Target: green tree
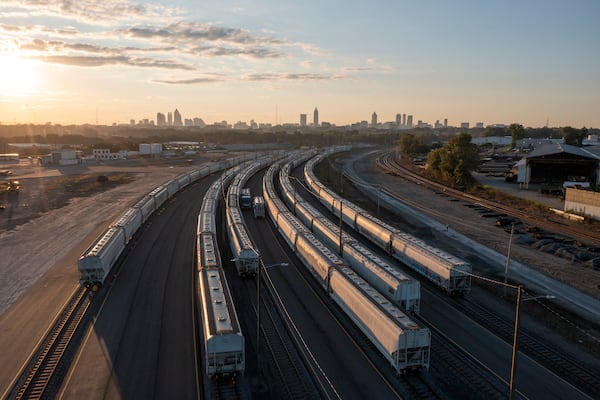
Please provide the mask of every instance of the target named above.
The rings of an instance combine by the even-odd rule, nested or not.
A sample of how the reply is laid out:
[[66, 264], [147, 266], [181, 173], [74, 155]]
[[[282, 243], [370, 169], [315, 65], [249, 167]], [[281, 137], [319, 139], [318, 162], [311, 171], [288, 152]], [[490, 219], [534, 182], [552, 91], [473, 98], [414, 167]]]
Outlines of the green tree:
[[512, 123], [509, 127], [509, 131], [511, 134], [511, 148], [515, 148], [517, 140], [523, 139], [525, 136], [525, 130], [523, 126], [523, 125], [516, 123]]
[[570, 145], [581, 147], [584, 138], [587, 133], [587, 128], [578, 129], [568, 126], [561, 129], [562, 134], [564, 143]]
[[468, 134], [462, 133], [449, 140], [448, 144], [440, 148], [430, 152], [428, 156], [428, 170], [433, 175], [460, 186], [469, 186], [473, 184], [474, 180], [470, 173], [479, 166], [480, 160], [477, 146], [471, 142], [472, 137]]
[[415, 155], [415, 148], [417, 143], [417, 139], [414, 134], [407, 133], [409, 134], [402, 135], [399, 142], [399, 150], [402, 155], [411, 158]]

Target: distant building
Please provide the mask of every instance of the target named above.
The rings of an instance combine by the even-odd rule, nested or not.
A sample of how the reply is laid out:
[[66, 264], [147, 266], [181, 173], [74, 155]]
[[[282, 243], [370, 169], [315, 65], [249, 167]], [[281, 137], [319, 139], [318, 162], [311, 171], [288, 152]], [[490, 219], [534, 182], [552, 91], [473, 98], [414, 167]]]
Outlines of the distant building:
[[157, 114], [156, 121], [156, 125], [160, 127], [166, 126], [166, 118], [164, 113], [158, 112]]
[[112, 160], [123, 159], [125, 158], [125, 155], [121, 153], [112, 153], [111, 154], [110, 149], [93, 149], [93, 156], [96, 161]]
[[319, 125], [319, 113], [317, 108], [315, 108], [313, 115], [313, 125], [314, 127], [318, 127]]
[[172, 112], [168, 112], [167, 117], [167, 122], [168, 126], [173, 126], [173, 117]]
[[399, 127], [402, 125], [402, 114], [398, 113], [397, 115], [396, 113], [396, 126]]
[[446, 118], [444, 118], [444, 124], [443, 122], [444, 128], [446, 128], [448, 127], [448, 119]]
[[469, 129], [470, 127], [470, 123], [468, 122], [463, 122], [460, 124], [460, 128], [463, 129]]
[[150, 143], [152, 144], [145, 143], [141, 143], [143, 144], [139, 144], [139, 154], [142, 155], [158, 155], [162, 153], [163, 149], [163, 147], [161, 143]]
[[179, 109], [176, 109], [173, 114], [173, 126], [179, 127], [183, 126], [182, 117], [178, 110]]
[[475, 124], [475, 128], [482, 128], [480, 129], [484, 128], [484, 123], [482, 122], [478, 122]]
[[248, 124], [244, 121], [239, 121], [234, 124], [233, 125], [233, 129], [247, 129], [249, 128]]
[[408, 115], [407, 118], [406, 126], [410, 128], [412, 128], [413, 124], [413, 117], [412, 115]]
[[305, 114], [300, 114], [300, 125], [301, 127], [305, 127], [307, 124], [307, 115]]
[[193, 117], [193, 125], [199, 127], [205, 127], [206, 125], [202, 118], [195, 117], [194, 119]]
[[377, 116], [376, 112], [373, 112], [371, 118], [371, 125], [372, 127], [376, 127], [377, 125]]
[[130, 119], [130, 126], [135, 126], [136, 124], [134, 119]]
[[402, 114], [402, 126], [406, 126], [406, 114]]

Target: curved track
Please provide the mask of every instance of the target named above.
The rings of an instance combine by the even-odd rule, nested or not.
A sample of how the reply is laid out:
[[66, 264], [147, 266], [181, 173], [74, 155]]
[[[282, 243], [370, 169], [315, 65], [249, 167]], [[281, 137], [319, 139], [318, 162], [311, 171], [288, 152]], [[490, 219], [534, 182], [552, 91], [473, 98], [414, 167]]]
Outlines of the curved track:
[[[378, 158], [376, 163], [381, 169], [390, 174], [395, 175], [407, 180], [430, 187], [435, 190], [440, 191], [449, 196], [466, 201], [474, 205], [486, 208], [499, 214], [514, 217], [530, 225], [565, 235], [593, 247], [600, 247], [600, 236], [596, 233], [579, 228], [561, 224], [547, 220], [533, 217], [526, 213], [496, 202], [488, 200], [453, 189], [428, 179], [402, 166], [397, 160], [395, 152], [389, 152]], [[395, 195], [382, 188], [390, 197]]]
[[[522, 328], [519, 343], [521, 350], [576, 387], [595, 397], [600, 398], [600, 369], [584, 366], [551, 343], [538, 335], [530, 334]], [[377, 160], [378, 166], [403, 178], [421, 184], [425, 184], [437, 190], [442, 190], [445, 194], [484, 206], [490, 209], [518, 218], [554, 231], [560, 229], [565, 235], [569, 232], [580, 232], [576, 229], [562, 230], [563, 227], [548, 221], [540, 225], [540, 220], [531, 218], [520, 212], [505, 206], [469, 195], [425, 179], [401, 166], [396, 161], [393, 153], [388, 153]], [[507, 343], [512, 343], [514, 331], [514, 321], [493, 312], [467, 297], [458, 299], [450, 303], [456, 309], [480, 325], [485, 327]], [[596, 236], [585, 234], [578, 237], [579, 240], [589, 239], [596, 240]], [[418, 207], [418, 203], [405, 199], [398, 199], [401, 201]], [[383, 189], [390, 197], [399, 198], [393, 193]], [[442, 294], [435, 292], [429, 293], [442, 299]]]

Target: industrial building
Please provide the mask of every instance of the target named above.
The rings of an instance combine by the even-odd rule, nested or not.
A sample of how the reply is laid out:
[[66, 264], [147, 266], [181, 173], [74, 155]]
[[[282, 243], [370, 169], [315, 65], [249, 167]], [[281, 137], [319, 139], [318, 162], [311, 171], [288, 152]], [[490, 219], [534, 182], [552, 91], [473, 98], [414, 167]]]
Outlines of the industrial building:
[[600, 146], [579, 147], [560, 143], [552, 143], [538, 147], [517, 163], [518, 173], [518, 182], [522, 184], [537, 183], [557, 184], [563, 187], [579, 185], [580, 186], [595, 186], [599, 184]]

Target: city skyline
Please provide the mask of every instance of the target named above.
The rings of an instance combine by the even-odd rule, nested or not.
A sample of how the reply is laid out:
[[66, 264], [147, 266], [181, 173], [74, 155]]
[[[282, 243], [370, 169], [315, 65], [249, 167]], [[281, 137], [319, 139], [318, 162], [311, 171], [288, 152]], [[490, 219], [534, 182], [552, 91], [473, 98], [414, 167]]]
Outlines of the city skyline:
[[75, 3], [53, 0], [47, 2], [6, 0], [0, 6], [0, 123], [113, 124], [157, 117], [150, 110], [173, 110], [174, 103], [183, 115], [200, 116], [206, 121], [298, 122], [300, 112], [309, 115], [316, 105], [324, 111], [319, 120], [342, 126], [367, 119], [375, 109], [380, 122], [395, 121], [399, 112], [430, 123], [448, 118], [455, 126], [465, 121], [504, 124], [516, 122], [533, 127], [551, 126], [600, 127], [600, 73], [598, 69], [600, 32], [595, 19], [600, 13], [600, 3], [584, 0], [575, 5], [562, 1], [507, 2], [487, 4], [465, 0], [450, 3], [440, 0], [417, 5], [406, 1], [382, 1], [372, 4], [353, 1], [309, 2], [225, 0], [217, 3], [111, 0], [104, 2], [81, 0]]

